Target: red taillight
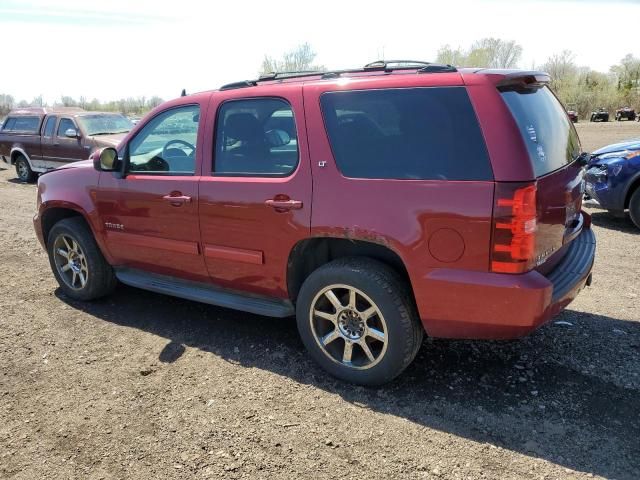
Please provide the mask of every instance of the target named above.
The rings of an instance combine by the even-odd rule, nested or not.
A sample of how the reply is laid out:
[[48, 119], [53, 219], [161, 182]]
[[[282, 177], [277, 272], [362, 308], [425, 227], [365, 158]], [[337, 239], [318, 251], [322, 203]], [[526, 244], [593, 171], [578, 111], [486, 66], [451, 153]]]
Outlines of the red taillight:
[[493, 240], [491, 262], [491, 268], [492, 272], [509, 273], [523, 273], [533, 268], [535, 249], [535, 233], [537, 229], [536, 184], [523, 184], [497, 183], [495, 195]]

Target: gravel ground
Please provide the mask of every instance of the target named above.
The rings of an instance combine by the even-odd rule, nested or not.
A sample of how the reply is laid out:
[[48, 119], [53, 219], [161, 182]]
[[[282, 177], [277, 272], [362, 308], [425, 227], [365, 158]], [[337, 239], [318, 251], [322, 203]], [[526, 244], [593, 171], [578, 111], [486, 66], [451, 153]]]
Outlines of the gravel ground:
[[[0, 171], [0, 276], [3, 293], [0, 298], [0, 479], [252, 478], [424, 478], [541, 479], [602, 477], [624, 479], [640, 479], [640, 305], [640, 234], [627, 219], [612, 219], [603, 211], [591, 210], [599, 243], [593, 284], [560, 317], [524, 340], [506, 342], [447, 341], [426, 339], [416, 361], [400, 378], [384, 388], [366, 389], [335, 382], [306, 357], [292, 320], [276, 320], [203, 305], [120, 286], [112, 297], [92, 304], [76, 303], [61, 296], [31, 227], [35, 187], [15, 182], [13, 170]], [[586, 150], [617, 140], [640, 135], [640, 123], [577, 124]]]

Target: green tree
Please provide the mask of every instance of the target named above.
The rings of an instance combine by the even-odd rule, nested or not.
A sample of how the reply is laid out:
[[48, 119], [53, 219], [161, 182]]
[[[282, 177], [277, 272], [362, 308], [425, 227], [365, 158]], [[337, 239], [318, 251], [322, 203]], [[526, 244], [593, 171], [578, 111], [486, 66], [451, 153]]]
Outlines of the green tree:
[[515, 68], [520, 60], [523, 50], [521, 46], [512, 40], [504, 40], [491, 37], [487, 37], [474, 42], [468, 50], [464, 50], [460, 48], [453, 49], [450, 45], [444, 45], [438, 50], [436, 61], [439, 63], [449, 64], [457, 66], [467, 66], [491, 68]]
[[277, 72], [291, 72], [314, 71], [322, 71], [326, 68], [321, 65], [314, 65], [314, 61], [317, 55], [309, 43], [304, 43], [283, 54], [280, 59], [265, 55], [260, 70], [260, 75]]

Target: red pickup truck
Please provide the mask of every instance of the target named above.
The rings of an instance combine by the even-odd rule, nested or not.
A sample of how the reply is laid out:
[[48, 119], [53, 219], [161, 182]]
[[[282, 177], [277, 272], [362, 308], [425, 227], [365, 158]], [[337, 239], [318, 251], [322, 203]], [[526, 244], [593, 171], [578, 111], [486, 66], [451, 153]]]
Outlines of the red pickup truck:
[[386, 61], [351, 70], [273, 74], [172, 100], [154, 109], [115, 149], [107, 147], [92, 154], [92, 161], [78, 162], [45, 174], [39, 179], [35, 229], [64, 295], [85, 302], [111, 293], [117, 283], [211, 304], [276, 317], [296, 316], [300, 335], [311, 356], [333, 376], [359, 384], [372, 385], [387, 382], [402, 372], [416, 355], [424, 337], [502, 339], [519, 337], [535, 330], [568, 305], [590, 281], [596, 246], [589, 215], [582, 210], [584, 164], [589, 156], [582, 153], [576, 130], [550, 88], [548, 74], [514, 70], [464, 69], [422, 62]]
[[66, 163], [87, 159], [95, 149], [107, 146], [117, 146], [126, 133], [134, 126], [127, 118], [120, 114], [101, 112], [90, 112], [77, 108], [58, 108], [54, 109], [37, 107], [12, 110], [0, 128], [0, 159], [10, 165], [14, 165], [19, 179], [25, 182], [34, 181], [38, 173], [56, 168]]

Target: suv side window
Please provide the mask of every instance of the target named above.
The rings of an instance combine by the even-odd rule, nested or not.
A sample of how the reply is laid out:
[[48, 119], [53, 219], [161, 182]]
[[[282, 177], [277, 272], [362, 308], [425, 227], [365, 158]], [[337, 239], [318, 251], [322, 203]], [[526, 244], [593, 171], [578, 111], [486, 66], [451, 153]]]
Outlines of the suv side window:
[[42, 134], [46, 137], [50, 137], [53, 135], [57, 118], [56, 116], [51, 116], [47, 118], [47, 119], [44, 130], [44, 134]]
[[65, 137], [65, 133], [68, 129], [72, 129], [76, 130], [76, 127], [74, 123], [71, 119], [67, 118], [61, 118], [58, 127], [57, 132], [57, 136], [60, 137]]
[[223, 103], [217, 114], [213, 174], [223, 176], [287, 176], [294, 171], [298, 163], [298, 152], [297, 135], [292, 107], [285, 100], [274, 98], [253, 98], [255, 99], [232, 100]]
[[197, 142], [197, 138], [200, 116], [200, 109], [198, 105], [189, 105], [170, 109], [161, 113], [148, 122], [130, 142], [128, 146], [129, 164], [128, 171], [144, 174], [194, 175], [195, 165]]
[[343, 176], [355, 178], [444, 180], [491, 180], [493, 176], [484, 140], [474, 111], [464, 87], [433, 87], [429, 88], [384, 89], [324, 93], [320, 98], [324, 119], [335, 160]]

